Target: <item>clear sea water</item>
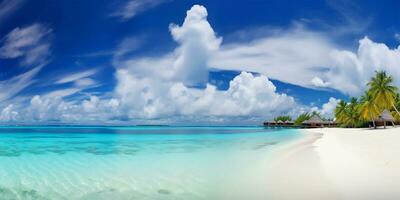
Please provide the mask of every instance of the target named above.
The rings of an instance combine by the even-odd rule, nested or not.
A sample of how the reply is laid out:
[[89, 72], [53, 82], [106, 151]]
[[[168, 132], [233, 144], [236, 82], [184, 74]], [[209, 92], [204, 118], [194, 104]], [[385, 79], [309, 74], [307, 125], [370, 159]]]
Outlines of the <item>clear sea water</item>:
[[232, 199], [244, 197], [255, 197], [263, 192], [264, 182], [265, 165], [271, 149], [302, 136], [300, 132], [294, 129], [267, 129], [263, 127], [104, 127], [60, 126], [41, 126], [37, 127], [0, 127], [0, 199], [186, 199]]

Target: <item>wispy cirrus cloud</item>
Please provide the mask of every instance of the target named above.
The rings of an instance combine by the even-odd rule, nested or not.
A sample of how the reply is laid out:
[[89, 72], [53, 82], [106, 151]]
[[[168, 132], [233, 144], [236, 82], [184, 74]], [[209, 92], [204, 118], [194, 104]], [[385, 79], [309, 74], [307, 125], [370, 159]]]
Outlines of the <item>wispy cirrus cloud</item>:
[[59, 78], [55, 83], [58, 84], [62, 84], [66, 83], [75, 82], [84, 79], [86, 79], [91, 76], [97, 73], [97, 70], [93, 69], [89, 69], [91, 70], [87, 70], [75, 73]]
[[23, 5], [23, 3], [26, 1], [24, 0], [4, 0], [0, 2], [0, 23], [4, 20], [10, 15]]
[[132, 18], [145, 11], [155, 7], [167, 1], [168, 0], [129, 0], [129, 1], [119, 6], [115, 11], [110, 14], [110, 16], [115, 17], [121, 18], [123, 20], [127, 20]]
[[58, 85], [69, 84], [73, 84], [56, 90], [46, 92], [48, 93], [43, 94], [44, 97], [59, 98], [67, 97], [87, 89], [91, 88], [96, 87], [99, 85], [97, 81], [90, 77], [94, 75], [99, 71], [95, 69], [91, 69], [83, 71], [74, 73], [61, 77], [58, 78], [54, 83], [54, 84]]
[[[27, 67], [26, 71], [8, 78], [4, 80], [0, 81], [0, 104], [6, 103], [12, 100], [15, 103], [17, 99], [21, 99], [20, 93], [36, 82], [35, 77], [47, 63], [50, 52], [50, 42], [49, 38], [52, 30], [43, 25], [37, 23], [28, 26], [15, 28], [2, 38], [0, 45], [0, 59], [16, 59], [22, 66]], [[14, 113], [8, 111], [4, 113]], [[8, 107], [10, 110], [12, 107]]]
[[34, 78], [39, 71], [40, 71], [43, 66], [39, 66], [19, 75], [13, 77], [7, 80], [0, 81], [0, 102], [6, 101], [12, 98], [24, 89], [26, 88], [34, 82]]
[[340, 15], [342, 19], [344, 24], [339, 27], [335, 26], [335, 31], [340, 33], [341, 32], [359, 34], [363, 34], [368, 27], [370, 26], [374, 19], [371, 15], [366, 15], [361, 8], [363, 1], [358, 2], [350, 0], [326, 0], [327, 4], [333, 9]]
[[50, 46], [49, 35], [51, 34], [52, 30], [41, 24], [36, 23], [29, 26], [22, 27], [18, 27], [14, 29], [3, 38], [2, 46], [0, 48], [0, 58], [7, 59], [11, 59], [22, 58], [21, 65], [28, 65], [39, 64], [46, 61], [50, 53]]

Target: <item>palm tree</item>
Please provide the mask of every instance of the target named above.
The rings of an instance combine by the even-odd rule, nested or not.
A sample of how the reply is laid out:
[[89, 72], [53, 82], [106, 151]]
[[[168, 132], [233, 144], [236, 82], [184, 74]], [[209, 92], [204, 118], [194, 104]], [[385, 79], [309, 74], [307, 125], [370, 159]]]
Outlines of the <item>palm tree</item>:
[[[400, 108], [400, 95], [398, 92], [395, 97], [395, 106], [397, 109], [398, 111]], [[400, 115], [394, 111], [393, 113], [392, 111], [392, 115], [395, 117], [396, 121], [400, 121]]]
[[347, 109], [347, 103], [345, 101], [341, 100], [336, 107], [334, 111], [336, 119], [339, 123], [344, 123], [348, 120], [346, 119], [347, 117], [346, 111]]
[[375, 103], [374, 100], [373, 96], [369, 92], [365, 92], [363, 96], [361, 96], [359, 107], [360, 115], [361, 119], [368, 120], [372, 120], [374, 128], [376, 128], [375, 120], [374, 120], [380, 113], [379, 109]]
[[359, 120], [360, 118], [358, 102], [357, 98], [353, 97], [350, 100], [350, 102], [347, 107], [346, 112], [347, 117], [346, 118], [347, 123], [349, 124], [354, 128], [356, 124]]
[[282, 115], [282, 116], [275, 117], [274, 120], [276, 122], [280, 121], [284, 122], [288, 121], [292, 121], [292, 120], [291, 116], [286, 115]]
[[299, 126], [299, 125], [303, 124], [301, 123], [303, 122], [310, 119], [312, 116], [313, 115], [311, 115], [307, 112], [305, 113], [300, 114], [296, 120], [295, 120], [294, 124]]
[[380, 109], [387, 109], [394, 108], [394, 109], [399, 116], [400, 114], [395, 105], [395, 100], [397, 92], [397, 87], [393, 85], [393, 77], [388, 75], [387, 75], [385, 71], [377, 71], [375, 76], [371, 80], [368, 84], [370, 87], [369, 91], [373, 97], [375, 102]]

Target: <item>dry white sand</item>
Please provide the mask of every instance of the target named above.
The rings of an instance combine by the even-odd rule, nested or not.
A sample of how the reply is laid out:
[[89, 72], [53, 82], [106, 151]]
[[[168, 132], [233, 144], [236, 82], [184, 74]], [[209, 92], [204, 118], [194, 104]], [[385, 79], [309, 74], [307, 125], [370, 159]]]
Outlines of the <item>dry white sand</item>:
[[271, 199], [390, 199], [400, 199], [400, 128], [376, 129], [378, 130], [362, 129], [324, 128], [322, 129], [309, 129], [305, 130], [307, 135], [304, 139], [281, 150], [277, 154], [269, 169], [268, 191], [271, 195]]

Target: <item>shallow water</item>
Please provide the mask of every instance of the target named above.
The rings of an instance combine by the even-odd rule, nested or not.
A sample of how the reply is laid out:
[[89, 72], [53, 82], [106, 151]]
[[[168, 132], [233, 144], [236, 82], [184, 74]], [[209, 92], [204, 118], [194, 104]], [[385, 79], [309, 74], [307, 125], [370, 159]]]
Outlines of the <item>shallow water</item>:
[[64, 127], [56, 126], [42, 127], [0, 127], [0, 199], [220, 199], [251, 195], [261, 191], [251, 191], [263, 187], [262, 182], [264, 162], [269, 150], [284, 143], [300, 137], [301, 133], [294, 129], [266, 129], [262, 127], [93, 127], [71, 126]]

